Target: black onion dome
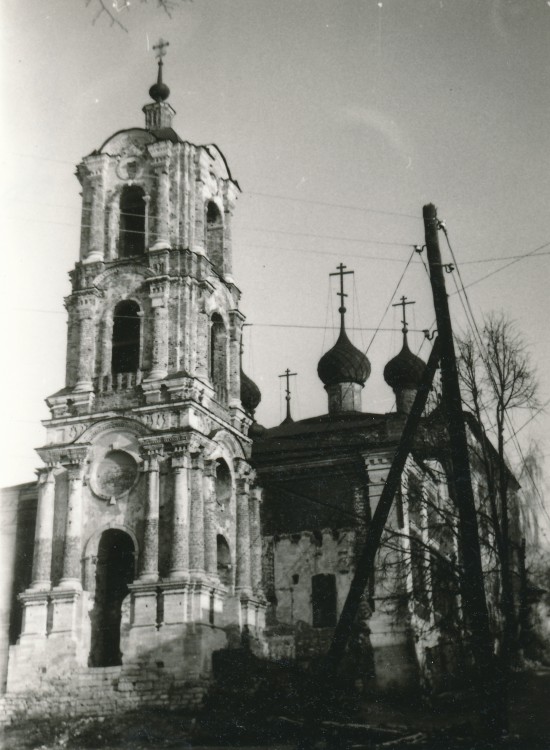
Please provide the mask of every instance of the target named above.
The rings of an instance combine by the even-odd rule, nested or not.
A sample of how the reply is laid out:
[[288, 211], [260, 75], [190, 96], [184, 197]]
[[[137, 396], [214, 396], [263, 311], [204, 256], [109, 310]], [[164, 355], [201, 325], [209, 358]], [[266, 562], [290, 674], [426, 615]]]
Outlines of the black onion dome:
[[423, 360], [412, 353], [409, 349], [406, 336], [405, 335], [402, 349], [396, 356], [387, 363], [384, 369], [384, 378], [386, 382], [393, 390], [410, 389], [417, 389], [419, 385], [426, 366]]
[[318, 375], [325, 386], [353, 382], [363, 385], [371, 374], [371, 366], [367, 357], [351, 343], [343, 328], [335, 345], [321, 357], [317, 369]]
[[149, 90], [149, 95], [154, 101], [158, 103], [167, 100], [170, 94], [170, 89], [166, 84], [160, 81], [151, 86]]
[[241, 369], [240, 373], [241, 385], [240, 390], [241, 402], [246, 412], [253, 414], [261, 401], [261, 393], [258, 387]]

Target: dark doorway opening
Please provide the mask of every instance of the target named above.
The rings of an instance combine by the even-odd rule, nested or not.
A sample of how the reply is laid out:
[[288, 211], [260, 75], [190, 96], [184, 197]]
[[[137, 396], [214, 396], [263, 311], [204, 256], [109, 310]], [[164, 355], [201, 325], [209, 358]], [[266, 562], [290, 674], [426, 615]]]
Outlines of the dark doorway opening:
[[124, 187], [121, 193], [120, 200], [120, 228], [119, 257], [123, 258], [143, 254], [145, 247], [145, 194], [142, 188], [136, 185]]
[[134, 545], [129, 535], [121, 530], [109, 529], [102, 534], [98, 549], [96, 575], [95, 604], [91, 613], [92, 625], [92, 632], [90, 658], [90, 666], [95, 667], [116, 666], [122, 664], [122, 655], [120, 649], [120, 631], [122, 602], [129, 592], [128, 585], [134, 579]]
[[140, 351], [140, 310], [138, 304], [130, 299], [119, 303], [116, 307], [114, 313], [112, 347], [112, 373], [115, 375], [119, 373], [133, 373], [139, 369]]
[[336, 580], [334, 575], [330, 574], [319, 574], [312, 577], [312, 593], [313, 627], [321, 628], [326, 627], [335, 627], [337, 620], [337, 601]]

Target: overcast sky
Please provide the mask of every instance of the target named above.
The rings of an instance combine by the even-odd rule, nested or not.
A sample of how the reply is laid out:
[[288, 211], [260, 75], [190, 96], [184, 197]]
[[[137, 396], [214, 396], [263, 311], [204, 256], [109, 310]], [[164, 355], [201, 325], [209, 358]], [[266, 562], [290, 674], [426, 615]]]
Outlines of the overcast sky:
[[[66, 321], [62, 300], [70, 291], [67, 274], [78, 258], [80, 201], [74, 166], [116, 130], [143, 125], [142, 108], [157, 71], [151, 47], [161, 35], [170, 41], [164, 69], [176, 115], [173, 126], [185, 141], [218, 144], [243, 192], [237, 207], [234, 231], [235, 276], [248, 322], [244, 367], [263, 392], [257, 420], [270, 427], [284, 417], [280, 374], [288, 367], [299, 374], [293, 385], [292, 412], [296, 419], [327, 412], [327, 396], [316, 374], [317, 360], [335, 341], [338, 303], [328, 275], [341, 261], [356, 273], [349, 285], [348, 322], [354, 343], [365, 350], [381, 320], [381, 328], [368, 351], [373, 373], [363, 392], [363, 410], [384, 412], [393, 408], [393, 395], [382, 379], [383, 366], [400, 349], [400, 313], [387, 305], [403, 294], [417, 301], [409, 316], [412, 329], [429, 328], [434, 318], [429, 283], [420, 259], [415, 255], [396, 291], [414, 244], [423, 244], [422, 205], [432, 201], [446, 223], [477, 320], [490, 310], [505, 310], [525, 335], [539, 374], [541, 403], [550, 399], [549, 271], [550, 253], [549, 197], [550, 193], [550, 2], [543, 0], [211, 0], [175, 3], [171, 20], [151, 1], [112, 12], [127, 29], [111, 26], [105, 13], [93, 21], [101, 4], [55, 0], [2, 0], [3, 144], [2, 405], [2, 485], [31, 480], [40, 462], [33, 449], [44, 442], [45, 397], [63, 386]], [[533, 439], [546, 457], [550, 454], [549, 417], [542, 414], [519, 433], [525, 451]], [[450, 299], [457, 333], [467, 325], [457, 294]], [[537, 253], [497, 272], [512, 257], [540, 249]], [[410, 336], [414, 351], [422, 345], [422, 333]], [[526, 411], [515, 419], [518, 428], [531, 416]], [[455, 274], [445, 278], [452, 293]], [[512, 464], [519, 458], [510, 442]], [[450, 256], [441, 236], [444, 261]]]

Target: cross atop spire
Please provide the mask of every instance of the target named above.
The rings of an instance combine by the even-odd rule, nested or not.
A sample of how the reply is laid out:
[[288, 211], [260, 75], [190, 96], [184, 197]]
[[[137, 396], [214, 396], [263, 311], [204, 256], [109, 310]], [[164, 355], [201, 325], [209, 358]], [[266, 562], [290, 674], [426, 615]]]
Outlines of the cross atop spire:
[[165, 49], [170, 43], [160, 38], [159, 41], [153, 48], [156, 52], [156, 57], [158, 60], [158, 71], [157, 82], [150, 88], [149, 93], [153, 100], [158, 103], [165, 101], [169, 97], [170, 91], [167, 85], [163, 83], [162, 73], [163, 63], [163, 57], [167, 54]]
[[353, 274], [355, 271], [349, 271], [345, 270], [347, 267], [341, 263], [337, 267], [337, 272], [331, 273], [330, 272], [329, 276], [340, 276], [340, 291], [336, 293], [340, 298], [340, 304], [339, 311], [341, 318], [341, 330], [344, 330], [344, 319], [346, 311], [346, 308], [344, 304], [344, 298], [348, 296], [344, 291], [344, 276], [349, 274]]
[[169, 42], [162, 39], [162, 36], [156, 45], [153, 46], [152, 50], [157, 50], [156, 55], [159, 61], [159, 65], [162, 65], [162, 59], [166, 54], [165, 47], [169, 46]]
[[403, 317], [402, 322], [403, 327], [401, 332], [406, 336], [408, 330], [406, 316], [406, 306], [415, 304], [415, 301], [408, 301], [405, 295], [403, 295], [398, 303], [393, 304], [392, 307], [402, 307], [402, 311]]
[[290, 405], [291, 398], [290, 383], [290, 377], [298, 375], [297, 373], [293, 373], [287, 368], [285, 372], [278, 377], [286, 379], [285, 400], [286, 398], [286, 417], [282, 424], [290, 423], [294, 421], [291, 416]]

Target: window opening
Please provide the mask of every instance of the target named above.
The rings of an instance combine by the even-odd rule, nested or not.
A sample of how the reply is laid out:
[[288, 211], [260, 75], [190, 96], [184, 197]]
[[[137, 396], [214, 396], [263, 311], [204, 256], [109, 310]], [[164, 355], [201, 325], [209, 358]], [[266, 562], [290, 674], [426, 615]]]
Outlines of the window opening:
[[319, 574], [312, 577], [312, 599], [313, 627], [319, 628], [336, 626], [337, 618], [337, 605], [336, 582], [335, 575], [331, 574]]
[[217, 535], [217, 570], [221, 583], [227, 586], [231, 586], [231, 572], [232, 568], [231, 561], [231, 555], [229, 546], [225, 538], [221, 535]]
[[113, 323], [112, 356], [112, 374], [136, 372], [139, 368], [140, 350], [140, 326], [141, 326], [139, 305], [135, 301], [128, 300], [118, 303], [115, 309]]
[[119, 257], [124, 258], [142, 254], [145, 249], [145, 194], [142, 188], [136, 185], [127, 186], [122, 189], [120, 200], [120, 224], [119, 247]]
[[110, 529], [102, 533], [99, 544], [97, 558], [94, 607], [91, 613], [92, 627], [90, 666], [96, 667], [119, 666], [122, 662], [122, 655], [120, 649], [120, 630], [122, 603], [129, 592], [128, 585], [134, 579], [134, 548], [132, 540], [129, 535], [119, 529]]
[[218, 207], [214, 202], [210, 201], [207, 205], [206, 214], [206, 248], [207, 256], [212, 263], [217, 272], [223, 274], [223, 222], [221, 214]]
[[224, 460], [220, 459], [216, 460], [215, 485], [215, 492], [216, 500], [220, 510], [224, 511], [228, 509], [230, 503], [232, 491], [232, 480], [229, 468]]

